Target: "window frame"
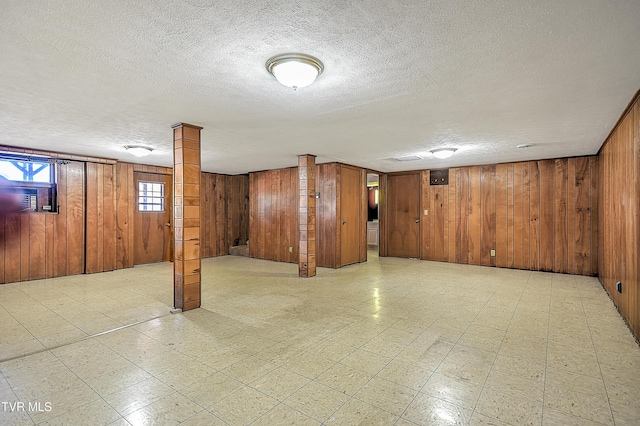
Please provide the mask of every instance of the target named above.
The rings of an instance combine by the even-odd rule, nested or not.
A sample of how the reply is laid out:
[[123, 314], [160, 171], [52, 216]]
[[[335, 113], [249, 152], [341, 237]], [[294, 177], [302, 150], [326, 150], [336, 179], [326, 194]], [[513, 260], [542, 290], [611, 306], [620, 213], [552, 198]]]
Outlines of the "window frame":
[[43, 182], [20, 180], [13, 180], [5, 178], [10, 183], [13, 190], [26, 196], [36, 195], [37, 205], [36, 209], [26, 208], [19, 213], [38, 213], [59, 214], [59, 209], [57, 195], [58, 169], [59, 164], [65, 164], [69, 161], [46, 156], [32, 155], [0, 151], [0, 161], [9, 162], [29, 162], [49, 165], [49, 182]]
[[[165, 183], [163, 182], [142, 180], [138, 180], [136, 189], [137, 211], [140, 213], [164, 213], [166, 210], [166, 196]], [[158, 185], [162, 188], [161, 192], [161, 196], [152, 195], [146, 196], [141, 195], [142, 191], [141, 188], [141, 184], [145, 184]], [[141, 198], [161, 199], [161, 210], [144, 210], [140, 208], [143, 206], [150, 206], [159, 205], [156, 203], [140, 203]], [[151, 193], [156, 192], [152, 190]]]
[[48, 182], [43, 182], [24, 180], [14, 180], [6, 178], [8, 181], [13, 182], [16, 186], [37, 187], [44, 187], [54, 185], [57, 183], [57, 162], [55, 159], [48, 157], [36, 157], [25, 155], [6, 153], [0, 153], [0, 161], [5, 162], [21, 162], [28, 163], [47, 164], [49, 167], [49, 178]]

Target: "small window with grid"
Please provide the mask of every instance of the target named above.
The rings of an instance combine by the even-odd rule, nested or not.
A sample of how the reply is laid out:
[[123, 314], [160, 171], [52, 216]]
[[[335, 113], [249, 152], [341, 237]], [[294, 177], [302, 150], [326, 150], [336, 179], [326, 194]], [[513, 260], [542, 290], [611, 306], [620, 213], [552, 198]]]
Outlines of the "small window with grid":
[[164, 183], [138, 181], [138, 210], [141, 212], [160, 212], [164, 211]]

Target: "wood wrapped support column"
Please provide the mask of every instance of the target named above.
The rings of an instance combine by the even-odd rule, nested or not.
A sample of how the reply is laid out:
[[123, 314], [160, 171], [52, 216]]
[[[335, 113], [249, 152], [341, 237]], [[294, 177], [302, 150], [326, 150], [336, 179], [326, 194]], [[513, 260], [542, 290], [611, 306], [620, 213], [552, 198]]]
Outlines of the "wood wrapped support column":
[[299, 277], [312, 277], [316, 275], [316, 266], [315, 215], [316, 202], [315, 193], [315, 156], [306, 154], [298, 156], [299, 199], [298, 203], [299, 221]]
[[200, 189], [201, 167], [200, 138], [201, 127], [183, 123], [179, 123], [172, 126], [174, 134], [174, 165], [173, 169], [174, 197], [174, 308], [180, 308], [184, 311], [199, 308], [201, 303], [201, 270], [200, 237]]

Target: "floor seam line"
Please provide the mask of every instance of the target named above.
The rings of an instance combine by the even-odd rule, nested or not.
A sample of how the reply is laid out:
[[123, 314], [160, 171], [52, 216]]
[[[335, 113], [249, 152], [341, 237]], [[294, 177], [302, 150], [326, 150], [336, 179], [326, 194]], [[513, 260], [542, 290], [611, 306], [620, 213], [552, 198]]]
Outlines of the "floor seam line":
[[42, 353], [44, 352], [51, 351], [67, 346], [101, 336], [124, 329], [128, 328], [171, 315], [171, 313], [168, 314], [154, 317], [149, 319], [143, 320], [128, 324], [108, 330], [90, 335], [85, 336], [79, 339], [64, 343], [54, 346], [44, 348], [24, 354], [18, 355], [4, 359], [0, 359], [0, 363], [11, 361]]

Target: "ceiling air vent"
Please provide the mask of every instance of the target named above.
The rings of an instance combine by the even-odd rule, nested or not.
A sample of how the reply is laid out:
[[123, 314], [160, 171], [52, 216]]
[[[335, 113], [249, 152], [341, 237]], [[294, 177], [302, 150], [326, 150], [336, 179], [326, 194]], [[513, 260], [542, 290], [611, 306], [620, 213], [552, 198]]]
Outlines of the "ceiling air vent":
[[410, 161], [414, 161], [421, 160], [421, 157], [417, 156], [406, 156], [402, 157], [398, 157], [390, 158], [391, 161], [402, 162]]

